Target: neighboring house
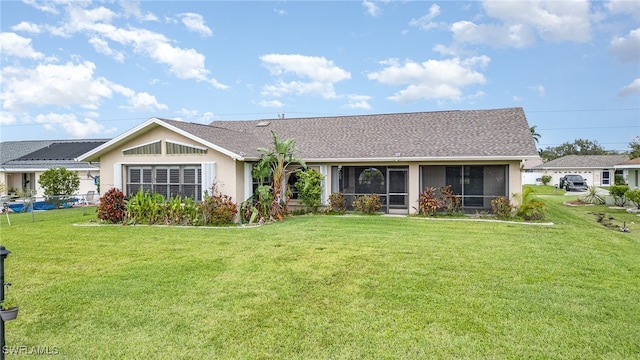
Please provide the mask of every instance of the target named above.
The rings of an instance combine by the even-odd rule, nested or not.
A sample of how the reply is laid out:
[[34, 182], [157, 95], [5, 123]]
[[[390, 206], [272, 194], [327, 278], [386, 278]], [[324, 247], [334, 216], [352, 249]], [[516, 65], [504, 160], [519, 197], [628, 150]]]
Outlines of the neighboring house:
[[76, 157], [106, 143], [106, 139], [101, 140], [50, 140], [28, 141], [9, 141], [0, 143], [0, 182], [5, 184], [4, 194], [11, 193], [23, 194], [26, 190], [38, 197], [44, 196], [44, 191], [40, 186], [38, 182], [40, 175], [49, 168], [60, 167], [79, 172], [80, 188], [77, 194], [83, 194], [97, 190], [94, 180], [99, 174], [99, 164], [93, 164], [75, 161]]
[[625, 180], [630, 189], [636, 189], [640, 188], [640, 157], [628, 161], [617, 164], [615, 166], [616, 171], [622, 171]]
[[[153, 118], [79, 157], [80, 161], [101, 162], [101, 189], [103, 193], [113, 187], [122, 189], [128, 197], [140, 189], [151, 190], [167, 196], [180, 195], [200, 200], [215, 180], [219, 190], [240, 202], [251, 196], [257, 185], [252, 177], [252, 168], [262, 155], [256, 148], [272, 148], [272, 131], [281, 139], [294, 139], [299, 150], [296, 154], [325, 177], [323, 184], [323, 200], [326, 205], [330, 193], [341, 192], [350, 206], [355, 196], [376, 193], [382, 197], [384, 212], [406, 214], [417, 209], [419, 195], [424, 188], [452, 185], [455, 192], [461, 196], [464, 209], [470, 211], [491, 209], [491, 199], [521, 192], [521, 168], [525, 160], [539, 157], [522, 107], [490, 110], [451, 111], [307, 118], [297, 118], [245, 121], [215, 121], [207, 125], [157, 118]], [[286, 184], [295, 183], [293, 169], [288, 169]]]
[[558, 185], [561, 177], [570, 174], [575, 174], [580, 175], [585, 178], [589, 186], [609, 186], [614, 185], [616, 170], [615, 165], [626, 161], [630, 158], [625, 154], [617, 155], [569, 155], [549, 161], [545, 163], [535, 166], [532, 169], [536, 179], [540, 179], [544, 175], [550, 175], [552, 178], [550, 185]]

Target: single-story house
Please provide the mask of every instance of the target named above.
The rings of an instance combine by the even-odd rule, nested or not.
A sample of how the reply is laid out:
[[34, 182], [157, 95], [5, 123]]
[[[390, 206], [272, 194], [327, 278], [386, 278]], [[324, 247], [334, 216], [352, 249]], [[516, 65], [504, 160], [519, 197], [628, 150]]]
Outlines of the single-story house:
[[630, 189], [636, 189], [640, 188], [640, 157], [628, 161], [620, 163], [615, 166], [616, 172], [621, 171], [626, 182]]
[[[570, 174], [575, 174], [580, 175], [584, 178], [589, 186], [609, 186], [614, 185], [616, 170], [615, 165], [629, 160], [629, 156], [625, 154], [618, 154], [614, 155], [567, 155], [533, 167], [531, 170], [535, 175], [535, 179], [539, 179], [544, 175], [549, 175], [553, 178], [549, 184], [558, 185], [561, 177]], [[622, 174], [621, 170], [618, 174]]]
[[25, 141], [8, 141], [0, 143], [0, 180], [5, 186], [3, 195], [23, 194], [28, 191], [32, 196], [43, 197], [45, 192], [39, 185], [38, 181], [41, 174], [47, 170], [56, 167], [62, 167], [79, 173], [80, 183], [78, 194], [86, 194], [91, 191], [97, 192], [96, 179], [100, 174], [99, 164], [90, 164], [86, 162], [79, 162], [75, 160], [78, 156], [106, 143], [108, 139], [92, 139], [90, 140], [47, 140]]
[[[356, 196], [375, 193], [381, 196], [384, 212], [404, 214], [416, 211], [420, 192], [425, 188], [452, 185], [453, 191], [461, 197], [463, 208], [468, 211], [491, 209], [491, 199], [521, 193], [521, 169], [525, 160], [538, 158], [537, 150], [522, 107], [489, 110], [447, 111], [306, 118], [286, 118], [244, 121], [215, 121], [207, 125], [154, 117], [100, 146], [78, 157], [78, 161], [101, 162], [101, 189], [103, 193], [113, 187], [121, 189], [129, 197], [141, 189], [150, 190], [167, 196], [180, 195], [200, 200], [215, 181], [220, 191], [240, 202], [250, 197], [257, 185], [252, 176], [252, 168], [262, 155], [257, 148], [272, 148], [272, 132], [281, 139], [294, 139], [299, 150], [296, 155], [324, 175], [322, 200], [326, 204], [331, 193], [342, 192], [348, 206]], [[293, 169], [288, 169], [286, 181], [289, 185], [295, 182]]]

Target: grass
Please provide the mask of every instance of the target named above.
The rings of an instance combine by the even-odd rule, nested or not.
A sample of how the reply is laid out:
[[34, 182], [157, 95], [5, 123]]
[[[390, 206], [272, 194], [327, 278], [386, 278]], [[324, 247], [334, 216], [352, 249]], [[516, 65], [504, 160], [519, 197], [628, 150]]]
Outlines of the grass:
[[[550, 192], [539, 197], [547, 205], [553, 226], [488, 222], [439, 221], [410, 217], [353, 216], [297, 216], [272, 225], [249, 228], [193, 228], [133, 226], [86, 226], [93, 215], [82, 216], [82, 209], [57, 210], [35, 214], [11, 214], [11, 227], [0, 217], [1, 242], [12, 252], [5, 261], [6, 281], [13, 283], [12, 294], [20, 298], [19, 318], [6, 324], [7, 346], [50, 347], [66, 359], [163, 359], [224, 358], [278, 359], [447, 358], [619, 359], [640, 358], [640, 226], [637, 216], [603, 206], [569, 207], [561, 203], [570, 197]], [[593, 212], [602, 212], [629, 226], [631, 233], [610, 230], [596, 222]]]

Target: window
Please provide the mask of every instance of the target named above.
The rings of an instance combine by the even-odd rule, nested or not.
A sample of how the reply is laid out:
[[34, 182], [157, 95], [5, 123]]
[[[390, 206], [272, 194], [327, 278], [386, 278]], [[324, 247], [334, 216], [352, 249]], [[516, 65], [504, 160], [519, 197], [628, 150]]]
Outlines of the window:
[[421, 189], [428, 187], [433, 187], [438, 188], [451, 185], [453, 192], [461, 198], [463, 208], [480, 209], [491, 209], [491, 200], [503, 196], [508, 196], [508, 188], [507, 174], [508, 166], [504, 165], [466, 165], [464, 166], [421, 166], [420, 171], [420, 183]]
[[160, 166], [132, 166], [128, 167], [127, 186], [127, 197], [134, 196], [140, 190], [161, 194], [167, 199], [177, 196], [188, 197], [198, 201], [201, 200], [202, 185], [201, 181], [202, 177], [201, 167], [196, 165], [183, 166], [175, 165], [164, 165]]

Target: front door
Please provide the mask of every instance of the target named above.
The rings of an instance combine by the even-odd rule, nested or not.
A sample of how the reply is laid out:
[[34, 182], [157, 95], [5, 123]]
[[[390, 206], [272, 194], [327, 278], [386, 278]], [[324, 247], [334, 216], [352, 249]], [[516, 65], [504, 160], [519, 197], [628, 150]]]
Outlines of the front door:
[[389, 167], [387, 170], [387, 191], [388, 195], [387, 208], [386, 212], [391, 214], [395, 213], [408, 214], [408, 168], [395, 168]]

